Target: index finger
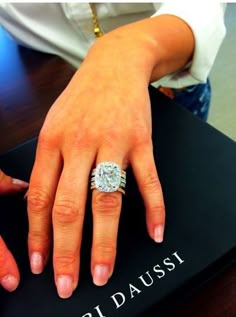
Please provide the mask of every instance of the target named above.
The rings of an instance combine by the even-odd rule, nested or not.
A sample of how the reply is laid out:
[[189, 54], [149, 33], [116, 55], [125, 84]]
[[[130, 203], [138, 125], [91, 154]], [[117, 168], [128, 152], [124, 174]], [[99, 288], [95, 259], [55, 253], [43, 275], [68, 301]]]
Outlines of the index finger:
[[42, 272], [47, 260], [50, 251], [51, 225], [52, 219], [51, 219], [53, 203], [62, 162], [59, 150], [47, 147], [39, 141], [36, 156], [35, 162], [31, 176], [29, 188], [27, 196], [29, 228], [28, 241], [28, 246], [31, 270], [34, 274], [38, 274]]

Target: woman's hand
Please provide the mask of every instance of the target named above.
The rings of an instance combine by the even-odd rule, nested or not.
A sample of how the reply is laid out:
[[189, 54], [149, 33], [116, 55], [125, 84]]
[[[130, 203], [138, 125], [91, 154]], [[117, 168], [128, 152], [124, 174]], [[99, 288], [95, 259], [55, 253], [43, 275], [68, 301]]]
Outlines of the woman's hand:
[[[128, 63], [119, 64], [118, 59], [122, 59], [121, 52], [115, 51], [110, 46], [105, 55], [100, 48], [94, 48], [69, 85], [50, 110], [40, 134], [35, 164], [32, 175], [28, 194], [29, 226], [29, 251], [31, 258], [31, 267], [33, 272], [38, 273], [42, 271], [49, 253], [51, 218], [53, 223], [53, 235], [54, 245], [53, 256], [55, 279], [59, 295], [64, 298], [71, 295], [78, 282], [79, 268], [80, 261], [79, 257], [87, 192], [91, 169], [99, 163], [105, 161], [111, 161], [117, 163], [123, 170], [131, 164], [146, 206], [147, 225], [150, 236], [157, 242], [161, 242], [163, 237], [164, 223], [164, 205], [161, 188], [153, 159], [151, 133], [151, 117], [147, 78], [138, 71], [132, 76], [125, 76], [128, 69]], [[116, 252], [117, 233], [121, 207], [121, 192], [103, 193], [94, 190], [92, 199], [93, 221], [93, 239], [91, 265], [93, 280], [96, 285], [103, 285], [107, 282], [113, 271]], [[112, 53], [112, 62], [107, 60]]]
[[[41, 273], [47, 260], [50, 248], [51, 224], [53, 225], [53, 261], [55, 280], [59, 296], [65, 298], [70, 296], [77, 285], [79, 274], [81, 241], [88, 185], [92, 168], [102, 161], [116, 162], [123, 170], [131, 165], [145, 204], [147, 227], [150, 237], [160, 243], [163, 239], [165, 216], [163, 196], [153, 157], [150, 102], [147, 88], [150, 80], [173, 70], [187, 62], [192, 53], [178, 59], [178, 50], [182, 49], [184, 43], [178, 43], [177, 55], [169, 63], [170, 53], [165, 53], [168, 58], [164, 59], [158, 52], [164, 52], [163, 47], [154, 40], [156, 18], [149, 20], [122, 28], [106, 35], [94, 44], [84, 62], [65, 90], [54, 104], [48, 114], [40, 134], [35, 163], [31, 177], [28, 196], [29, 234], [28, 240], [31, 268], [33, 273]], [[91, 271], [94, 283], [100, 286], [106, 284], [113, 271], [116, 253], [117, 233], [121, 207], [121, 192], [107, 193], [100, 192], [94, 189], [92, 199], [93, 221], [93, 238], [91, 260]], [[162, 26], [166, 33], [169, 22]]]
[[[17, 287], [19, 283], [20, 277], [19, 271], [16, 263], [13, 256], [7, 247], [2, 237], [0, 235], [0, 284], [8, 291], [14, 291]], [[5, 174], [0, 170], [0, 195], [3, 194], [16, 193], [28, 187], [28, 183], [10, 177]]]

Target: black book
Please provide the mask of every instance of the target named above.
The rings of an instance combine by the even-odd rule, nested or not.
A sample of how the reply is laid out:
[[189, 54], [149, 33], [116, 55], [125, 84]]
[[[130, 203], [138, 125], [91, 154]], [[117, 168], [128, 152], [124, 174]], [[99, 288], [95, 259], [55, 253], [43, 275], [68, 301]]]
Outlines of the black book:
[[[154, 154], [164, 194], [167, 216], [164, 242], [159, 245], [150, 240], [146, 230], [144, 206], [131, 170], [127, 169], [127, 193], [123, 199], [122, 215], [119, 228], [118, 251], [114, 274], [105, 287], [98, 287], [93, 285], [90, 273], [90, 258], [92, 227], [90, 195], [88, 199], [83, 239], [80, 284], [70, 299], [63, 300], [58, 297], [54, 283], [52, 265], [50, 261], [43, 274], [36, 276], [30, 273], [27, 251], [27, 224], [26, 203], [21, 195], [0, 197], [1, 218], [0, 232], [18, 262], [21, 273], [21, 282], [19, 287], [13, 294], [0, 289], [0, 317], [7, 317], [63, 317], [158, 316], [163, 316], [170, 306], [179, 300], [234, 261], [234, 254], [236, 242], [236, 147], [235, 142], [191, 114], [151, 87], [150, 94], [152, 105]], [[28, 142], [0, 156], [0, 167], [7, 173], [15, 177], [28, 180], [34, 159], [37, 138]]]

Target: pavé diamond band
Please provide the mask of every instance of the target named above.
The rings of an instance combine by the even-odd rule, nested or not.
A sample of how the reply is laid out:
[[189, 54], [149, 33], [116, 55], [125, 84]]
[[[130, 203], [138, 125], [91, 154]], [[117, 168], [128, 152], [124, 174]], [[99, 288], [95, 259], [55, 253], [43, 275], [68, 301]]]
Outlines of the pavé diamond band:
[[91, 189], [96, 189], [100, 191], [101, 192], [108, 192], [106, 193], [112, 192], [119, 191], [125, 194], [126, 178], [126, 172], [120, 169], [119, 165], [115, 163], [111, 162], [103, 162], [98, 164], [96, 168], [92, 170], [91, 177]]

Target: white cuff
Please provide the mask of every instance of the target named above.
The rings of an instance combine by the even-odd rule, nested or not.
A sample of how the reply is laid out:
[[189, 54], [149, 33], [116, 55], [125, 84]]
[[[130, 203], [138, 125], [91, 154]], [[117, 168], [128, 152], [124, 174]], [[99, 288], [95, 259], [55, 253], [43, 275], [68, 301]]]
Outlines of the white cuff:
[[220, 46], [226, 33], [226, 29], [224, 23], [224, 15], [226, 4], [215, 1], [211, 1], [202, 3], [194, 1], [183, 2], [179, 1], [170, 1], [162, 4], [160, 8], [153, 16], [156, 16], [165, 14], [169, 14], [177, 16], [186, 22], [191, 28], [195, 38], [195, 48], [193, 58], [190, 64], [182, 70], [181, 70], [158, 81], [161, 85], [178, 88], [198, 83], [202, 83], [206, 81]]

